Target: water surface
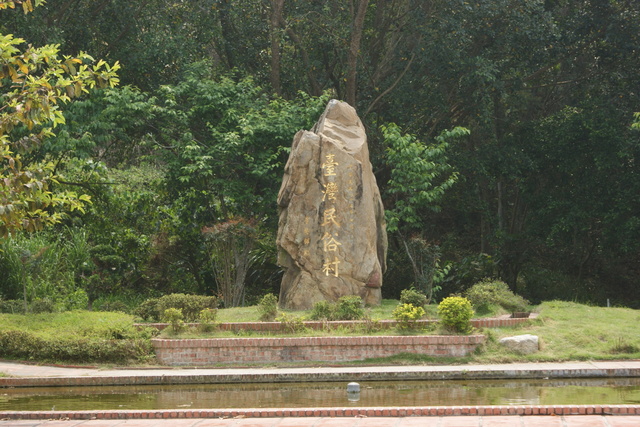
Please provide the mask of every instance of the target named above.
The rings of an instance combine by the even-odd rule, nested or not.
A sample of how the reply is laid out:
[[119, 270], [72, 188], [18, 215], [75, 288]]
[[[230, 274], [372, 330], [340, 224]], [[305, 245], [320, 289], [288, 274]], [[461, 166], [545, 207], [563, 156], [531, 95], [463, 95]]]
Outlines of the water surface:
[[513, 380], [497, 381], [493, 380], [451, 381], [360, 382], [361, 390], [359, 395], [348, 395], [346, 391], [347, 383], [304, 383], [196, 385], [130, 386], [98, 387], [57, 387], [0, 389], [0, 411], [93, 410], [119, 409], [124, 410], [182, 409], [338, 407], [446, 406], [461, 405], [525, 405], [640, 404], [640, 378], [617, 378], [611, 379], [540, 380]]

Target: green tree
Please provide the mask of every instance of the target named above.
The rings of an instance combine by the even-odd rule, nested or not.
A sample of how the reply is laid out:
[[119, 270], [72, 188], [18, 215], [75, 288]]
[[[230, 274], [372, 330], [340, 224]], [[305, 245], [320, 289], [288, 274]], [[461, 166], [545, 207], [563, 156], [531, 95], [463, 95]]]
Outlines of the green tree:
[[168, 187], [185, 208], [185, 214], [196, 220], [198, 231], [201, 226], [240, 215], [246, 218], [272, 218], [274, 204], [286, 158], [293, 136], [299, 129], [309, 129], [323, 110], [327, 97], [312, 98], [302, 94], [291, 102], [278, 98], [269, 98], [251, 78], [233, 78], [229, 77], [211, 78], [206, 64], [196, 64], [180, 85], [164, 88], [161, 97], [165, 113], [174, 117], [173, 123], [166, 123], [162, 142], [166, 148], [166, 160], [169, 167]]
[[[166, 2], [158, 0], [148, 0], [137, 2], [118, 0], [95, 1], [91, 0], [48, 1], [26, 18], [18, 14], [3, 14], [0, 20], [0, 32], [10, 33], [28, 40], [35, 45], [58, 43], [63, 54], [84, 51], [111, 63], [118, 62], [125, 65], [126, 72], [121, 74], [122, 84], [130, 84], [145, 90], [155, 90], [160, 84], [177, 84], [184, 66], [198, 60], [215, 56], [215, 37], [220, 30], [215, 18], [217, 0], [205, 0], [201, 2]], [[78, 25], [88, 21], [92, 25]]]
[[386, 147], [386, 162], [390, 170], [390, 178], [386, 185], [386, 195], [387, 207], [385, 212], [387, 221], [387, 228], [389, 232], [401, 231], [407, 233], [420, 229], [424, 216], [424, 211], [432, 211], [436, 212], [440, 210], [440, 203], [446, 190], [450, 188], [458, 179], [458, 175], [449, 164], [446, 153], [451, 141], [470, 133], [467, 129], [460, 127], [444, 132], [436, 138], [435, 144], [428, 145], [418, 140], [415, 136], [408, 134], [402, 135], [397, 125], [392, 124], [381, 127]]
[[[195, 270], [211, 271], [225, 297], [225, 304], [229, 306], [241, 303], [246, 295], [243, 290], [245, 278], [253, 275], [249, 268], [251, 264], [269, 271], [265, 263], [273, 262], [273, 256], [257, 240], [272, 240], [267, 237], [255, 239], [243, 233], [238, 234], [235, 227], [226, 228], [241, 219], [250, 223], [266, 235], [274, 235], [277, 222], [275, 202], [288, 152], [295, 133], [301, 129], [309, 129], [322, 112], [327, 101], [326, 97], [315, 98], [302, 94], [291, 102], [278, 97], [270, 97], [250, 78], [233, 76], [211, 77], [211, 70], [206, 63], [194, 64], [180, 85], [163, 88], [158, 97], [158, 124], [160, 128], [157, 138], [168, 168], [165, 183], [169, 198], [173, 199], [176, 217], [180, 223], [178, 234], [181, 241], [192, 248], [190, 264]], [[232, 231], [221, 233], [203, 233], [203, 229]]]
[[434, 287], [434, 280], [438, 274], [439, 262], [439, 248], [429, 243], [423, 236], [430, 213], [438, 212], [445, 193], [458, 179], [458, 175], [448, 163], [447, 153], [450, 143], [470, 133], [467, 129], [460, 127], [442, 133], [435, 139], [435, 143], [428, 145], [420, 141], [413, 135], [401, 133], [397, 125], [391, 124], [381, 128], [386, 147], [386, 163], [390, 173], [390, 178], [385, 186], [384, 196], [386, 208], [387, 231], [396, 235], [412, 267], [415, 287], [427, 295], [428, 301], [432, 298]]
[[[82, 210], [85, 203], [89, 200], [88, 196], [55, 188], [60, 179], [56, 171], [57, 166], [47, 158], [31, 162], [29, 156], [41, 146], [43, 142], [54, 134], [53, 129], [65, 121], [60, 105], [89, 92], [90, 88], [112, 86], [118, 83], [116, 72], [119, 67], [117, 63], [111, 66], [103, 61], [96, 61], [84, 52], [76, 57], [60, 56], [58, 46], [48, 45], [38, 48], [25, 46], [25, 40], [11, 36], [0, 34], [0, 226], [0, 234], [5, 236], [12, 230], [34, 231], [60, 221], [65, 211]], [[31, 2], [20, 2], [26, 12], [33, 10]], [[14, 2], [1, 1], [0, 9], [14, 6]]]

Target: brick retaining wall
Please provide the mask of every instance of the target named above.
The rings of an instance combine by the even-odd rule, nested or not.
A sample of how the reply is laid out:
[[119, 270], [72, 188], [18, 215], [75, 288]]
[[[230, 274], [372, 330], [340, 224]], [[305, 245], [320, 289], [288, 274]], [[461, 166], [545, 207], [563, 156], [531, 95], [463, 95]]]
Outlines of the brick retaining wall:
[[377, 336], [343, 337], [241, 338], [184, 339], [152, 339], [157, 359], [161, 364], [171, 366], [208, 366], [227, 363], [259, 363], [299, 361], [329, 361], [340, 362], [392, 356], [403, 353], [411, 353], [435, 356], [466, 356], [485, 340], [484, 335], [444, 336], [420, 335], [422, 336]]

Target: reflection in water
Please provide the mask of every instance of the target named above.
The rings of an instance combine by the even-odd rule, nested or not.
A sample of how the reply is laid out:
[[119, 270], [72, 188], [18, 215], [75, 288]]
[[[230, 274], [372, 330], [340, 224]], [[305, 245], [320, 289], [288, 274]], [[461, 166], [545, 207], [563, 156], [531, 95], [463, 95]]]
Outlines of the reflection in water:
[[350, 399], [346, 390], [347, 383], [304, 383], [144, 386], [0, 389], [0, 411], [27, 410], [82, 410], [115, 409], [194, 409], [301, 407], [349, 407], [481, 405], [566, 404], [640, 404], [640, 378], [614, 379], [536, 380], [506, 381], [415, 381], [393, 382], [360, 382], [361, 390], [357, 399]]

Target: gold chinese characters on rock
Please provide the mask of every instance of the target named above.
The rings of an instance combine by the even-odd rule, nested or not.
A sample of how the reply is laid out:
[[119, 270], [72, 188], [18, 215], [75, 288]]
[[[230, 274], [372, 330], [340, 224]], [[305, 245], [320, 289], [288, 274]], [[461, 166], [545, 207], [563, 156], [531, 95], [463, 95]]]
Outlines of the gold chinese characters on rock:
[[338, 247], [342, 245], [338, 240], [340, 227], [339, 214], [336, 209], [335, 203], [339, 188], [335, 181], [339, 164], [335, 160], [335, 154], [326, 154], [325, 161], [322, 165], [323, 175], [325, 178], [325, 184], [323, 194], [324, 209], [322, 213], [322, 220], [321, 225], [323, 229], [323, 235], [322, 239], [324, 253], [322, 271], [327, 276], [332, 275], [339, 278], [339, 265], [340, 263]]

